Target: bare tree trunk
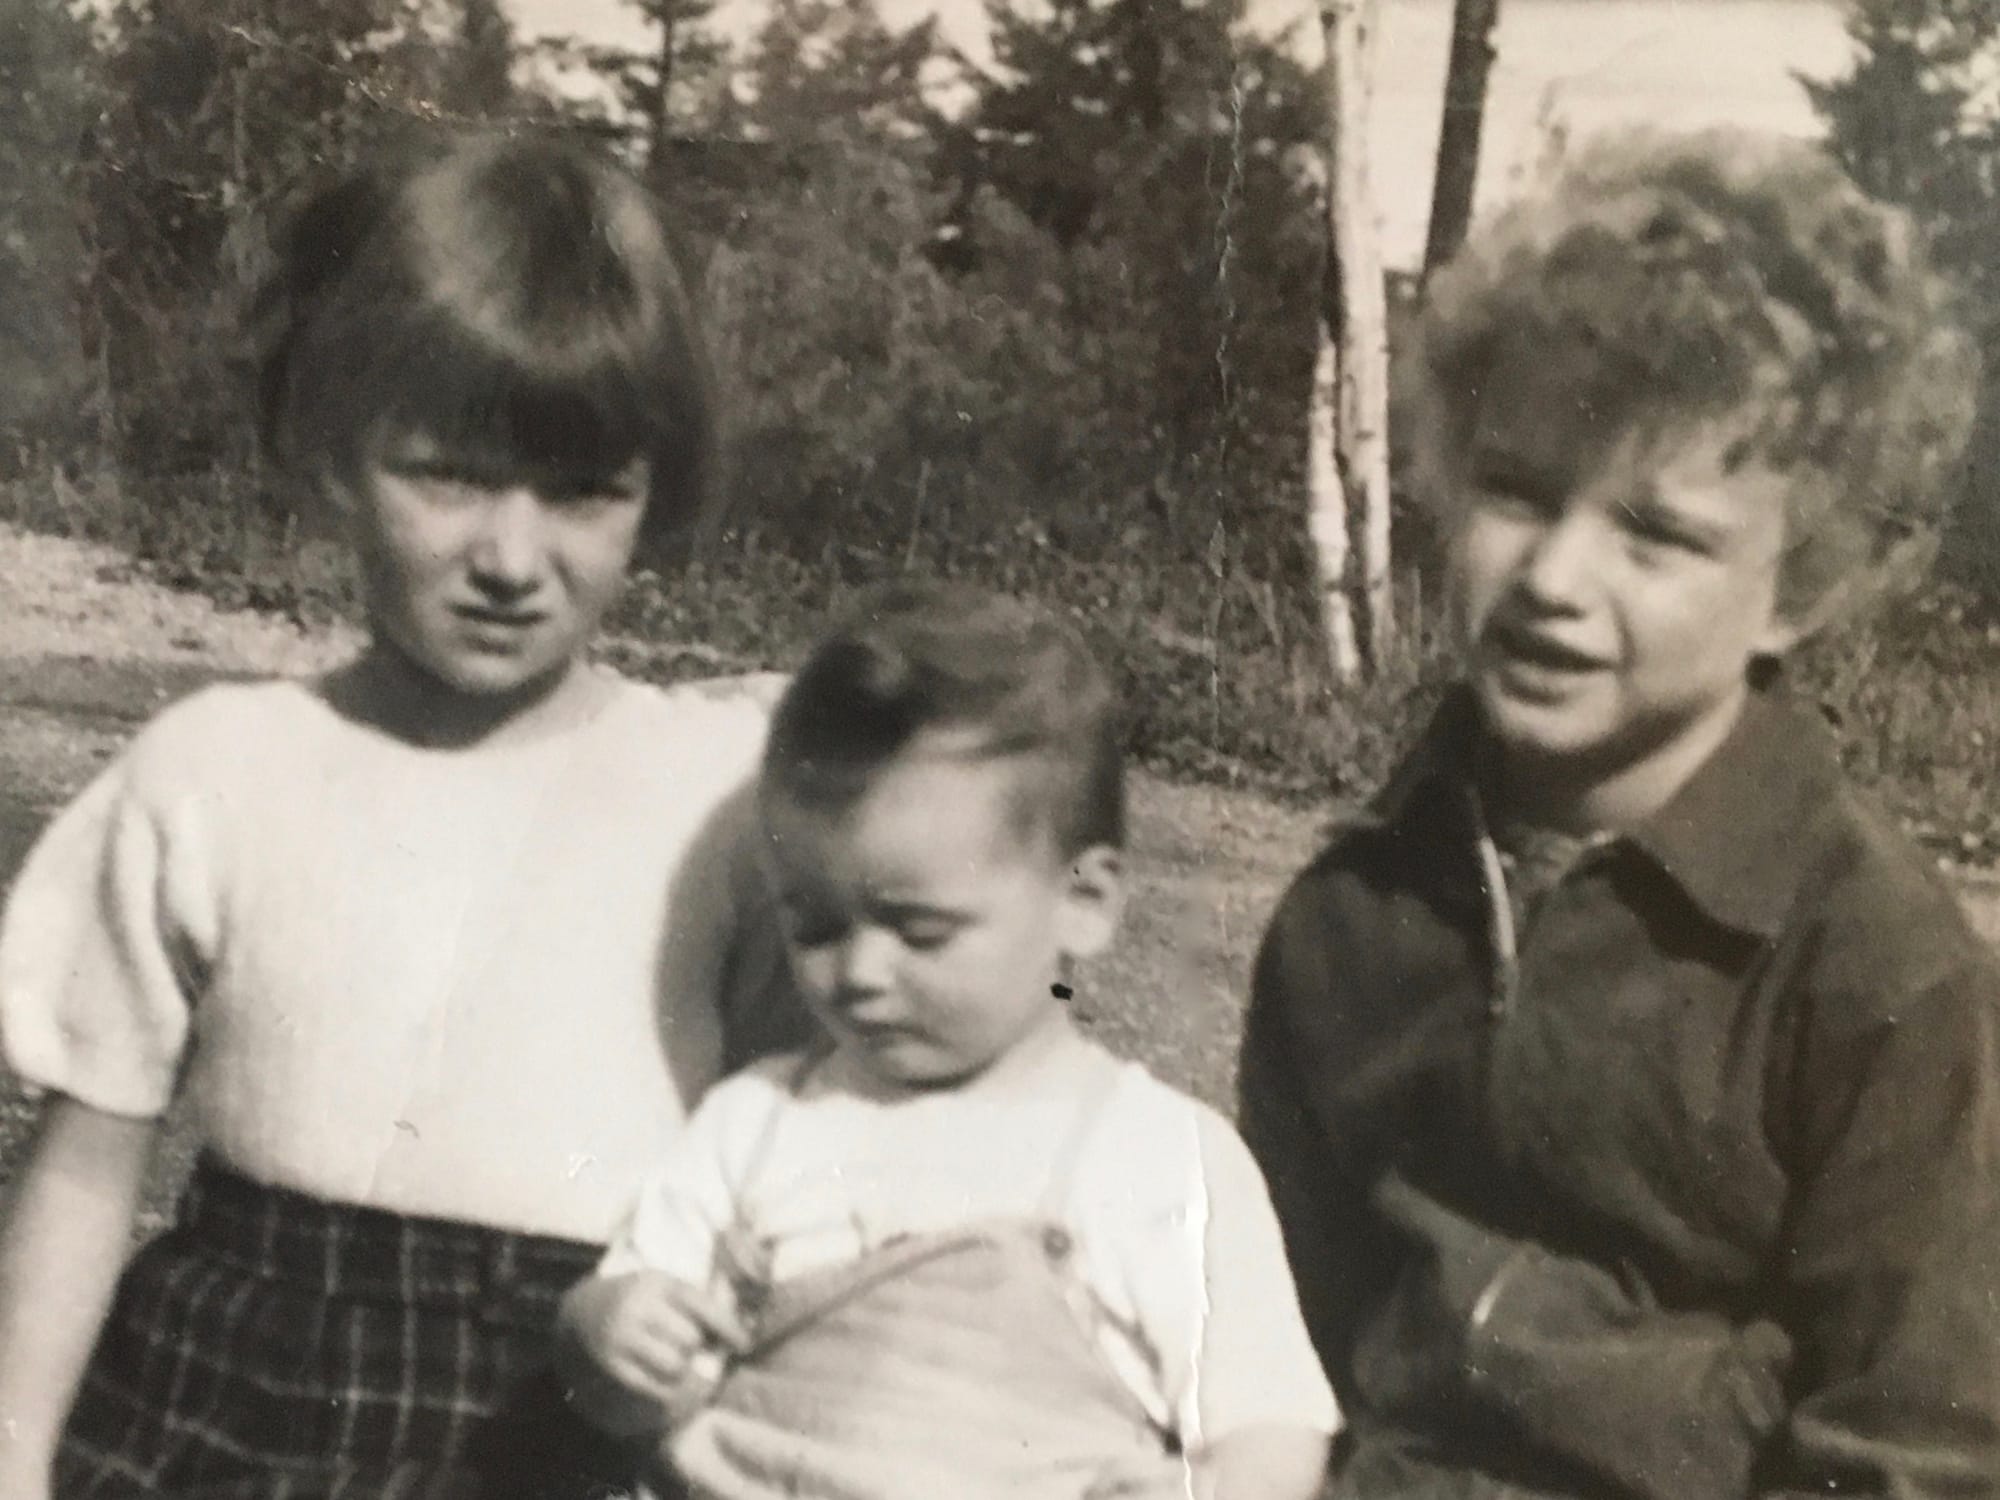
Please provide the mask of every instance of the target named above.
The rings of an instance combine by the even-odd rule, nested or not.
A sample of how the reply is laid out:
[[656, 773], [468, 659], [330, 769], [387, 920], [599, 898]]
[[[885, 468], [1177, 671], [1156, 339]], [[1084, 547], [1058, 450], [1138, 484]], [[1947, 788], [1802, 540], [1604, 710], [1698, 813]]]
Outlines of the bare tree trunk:
[[1495, 54], [1492, 38], [1501, 0], [1454, 0], [1453, 27], [1423, 270], [1425, 277], [1456, 254], [1465, 239], [1473, 205], [1489, 73]]
[[477, 118], [494, 118], [505, 112], [512, 98], [513, 29], [499, 0], [461, 0], [458, 46], [453, 72], [458, 107]]
[[1338, 357], [1329, 320], [1321, 317], [1309, 408], [1308, 437], [1308, 529], [1316, 566], [1316, 582], [1327, 651], [1335, 681], [1345, 684], [1359, 679], [1362, 665], [1348, 575], [1350, 552], [1346, 495], [1342, 485], [1336, 449], [1338, 434]]
[[[1387, 300], [1380, 245], [1379, 212], [1371, 182], [1368, 120], [1379, 0], [1321, 0], [1327, 133], [1326, 203], [1330, 271], [1321, 362], [1332, 348], [1335, 386], [1333, 451], [1343, 539], [1354, 538], [1340, 560], [1340, 578], [1351, 619], [1359, 606], [1358, 657], [1365, 669], [1380, 671], [1393, 644], [1394, 622], [1391, 584], [1388, 401]], [[1334, 519], [1322, 515], [1323, 498], [1315, 494], [1312, 533], [1320, 539], [1332, 532]], [[1320, 570], [1323, 590], [1333, 579], [1323, 553]]]
[[679, 7], [676, 0], [659, 0], [649, 7], [660, 28], [660, 38], [656, 61], [656, 80], [652, 112], [648, 162], [653, 171], [659, 172], [665, 169], [671, 129], [671, 93], [675, 71], [679, 24]]

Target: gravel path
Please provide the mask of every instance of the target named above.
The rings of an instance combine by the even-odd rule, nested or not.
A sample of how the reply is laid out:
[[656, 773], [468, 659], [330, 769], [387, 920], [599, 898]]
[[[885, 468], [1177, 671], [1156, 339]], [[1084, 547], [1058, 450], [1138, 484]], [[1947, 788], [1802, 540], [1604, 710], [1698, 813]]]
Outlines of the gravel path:
[[[103, 547], [0, 528], [0, 798], [0, 883], [4, 883], [42, 822], [161, 705], [216, 676], [309, 673], [341, 660], [356, 644], [352, 631], [306, 632], [275, 616], [219, 608], [203, 597], [160, 587], [137, 574], [123, 555]], [[1215, 788], [1171, 786], [1142, 776], [1133, 786], [1136, 888], [1127, 929], [1117, 950], [1080, 984], [1079, 1011], [1112, 1046], [1142, 1057], [1163, 1075], [1219, 1102], [1229, 1094], [1242, 992], [1256, 938], [1284, 879], [1309, 856], [1321, 820], [1252, 795]]]
[[309, 634], [281, 619], [248, 611], [224, 611], [202, 596], [161, 587], [140, 576], [122, 553], [91, 543], [20, 532], [0, 525], [0, 579], [4, 579], [4, 605], [0, 605], [0, 661], [69, 656], [142, 661], [266, 674], [310, 671], [334, 661], [352, 645], [352, 637], [330, 632]]

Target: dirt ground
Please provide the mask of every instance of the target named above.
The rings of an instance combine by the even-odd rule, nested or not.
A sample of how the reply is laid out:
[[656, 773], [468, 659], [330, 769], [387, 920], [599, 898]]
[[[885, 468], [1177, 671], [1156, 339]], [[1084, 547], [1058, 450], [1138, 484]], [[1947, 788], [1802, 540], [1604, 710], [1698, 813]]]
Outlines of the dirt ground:
[[[0, 530], [0, 888], [8, 881], [38, 828], [160, 705], [220, 676], [313, 671], [351, 651], [353, 638], [338, 632], [308, 634], [272, 616], [220, 610], [201, 597], [163, 589], [136, 577], [117, 553], [75, 542]], [[1117, 950], [1080, 978], [1077, 1006], [1085, 1021], [1114, 1048], [1143, 1059], [1163, 1077], [1220, 1104], [1229, 1097], [1242, 998], [1255, 943], [1285, 878], [1307, 858], [1323, 831], [1324, 818], [1235, 790], [1171, 785], [1141, 776], [1133, 789], [1134, 886], [1128, 927]], [[29, 1112], [15, 1089], [0, 1080], [0, 1179], [18, 1152]], [[2000, 878], [1963, 875], [1968, 908], [1987, 935], [2000, 941]]]
[[[0, 528], [0, 889], [5, 887], [43, 822], [105, 762], [143, 721], [172, 699], [218, 677], [313, 671], [339, 660], [355, 643], [342, 633], [306, 634], [279, 618], [217, 609], [205, 599], [146, 583], [115, 551]], [[1135, 888], [1127, 930], [1118, 951], [1079, 978], [1077, 1010], [1109, 1045], [1143, 1059], [1164, 1077], [1222, 1104], [1230, 1092], [1242, 994], [1255, 941], [1286, 876], [1309, 856], [1323, 820], [1244, 793], [1139, 779], [1133, 790]], [[12, 1085], [0, 1079], [0, 1180], [18, 1155], [31, 1112]], [[180, 1153], [170, 1152], [154, 1195], [156, 1203], [170, 1196]]]

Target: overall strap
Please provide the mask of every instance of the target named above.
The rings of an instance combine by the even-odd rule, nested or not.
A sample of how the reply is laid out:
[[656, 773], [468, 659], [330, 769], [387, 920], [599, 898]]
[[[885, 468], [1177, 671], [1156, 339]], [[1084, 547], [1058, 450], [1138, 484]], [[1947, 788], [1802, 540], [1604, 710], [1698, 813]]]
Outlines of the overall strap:
[[1039, 1209], [1042, 1218], [1057, 1219], [1069, 1199], [1077, 1168], [1096, 1125], [1106, 1105], [1121, 1084], [1126, 1065], [1107, 1053], [1097, 1052], [1086, 1086], [1077, 1099], [1071, 1120], [1054, 1158]]
[[831, 1047], [819, 1046], [804, 1053], [797, 1060], [781, 1090], [777, 1091], [761, 1123], [750, 1151], [730, 1188], [730, 1219], [717, 1236], [710, 1281], [725, 1283], [743, 1303], [759, 1301], [768, 1289], [770, 1274], [768, 1250], [759, 1240], [747, 1208], [748, 1190], [772, 1154], [781, 1121], [810, 1078], [831, 1057]]

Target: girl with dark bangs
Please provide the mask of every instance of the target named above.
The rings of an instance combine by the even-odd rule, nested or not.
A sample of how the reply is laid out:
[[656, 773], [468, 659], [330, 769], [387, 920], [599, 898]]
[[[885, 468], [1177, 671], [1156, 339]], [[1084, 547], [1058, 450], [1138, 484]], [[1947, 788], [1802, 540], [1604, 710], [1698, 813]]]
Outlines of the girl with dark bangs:
[[[570, 1422], [545, 1360], [556, 1297], [593, 1265], [659, 1146], [720, 1071], [792, 1036], [793, 1011], [748, 846], [746, 785], [762, 747], [770, 685], [746, 678], [660, 692], [591, 666], [584, 650], [637, 555], [706, 516], [713, 426], [706, 368], [658, 207], [626, 173], [585, 150], [543, 139], [448, 142], [373, 165], [311, 199], [287, 232], [260, 309], [268, 339], [259, 395], [268, 446], [338, 522], [356, 557], [371, 639], [356, 660], [320, 679], [213, 686], [169, 708], [50, 826], [17, 880], [0, 933], [0, 1034], [10, 1066], [46, 1096], [40, 1131], [0, 1234], [0, 1496], [577, 1497], [619, 1479], [617, 1457]], [[161, 1114], [179, 1100], [202, 1153], [174, 1227], [126, 1259]]]

